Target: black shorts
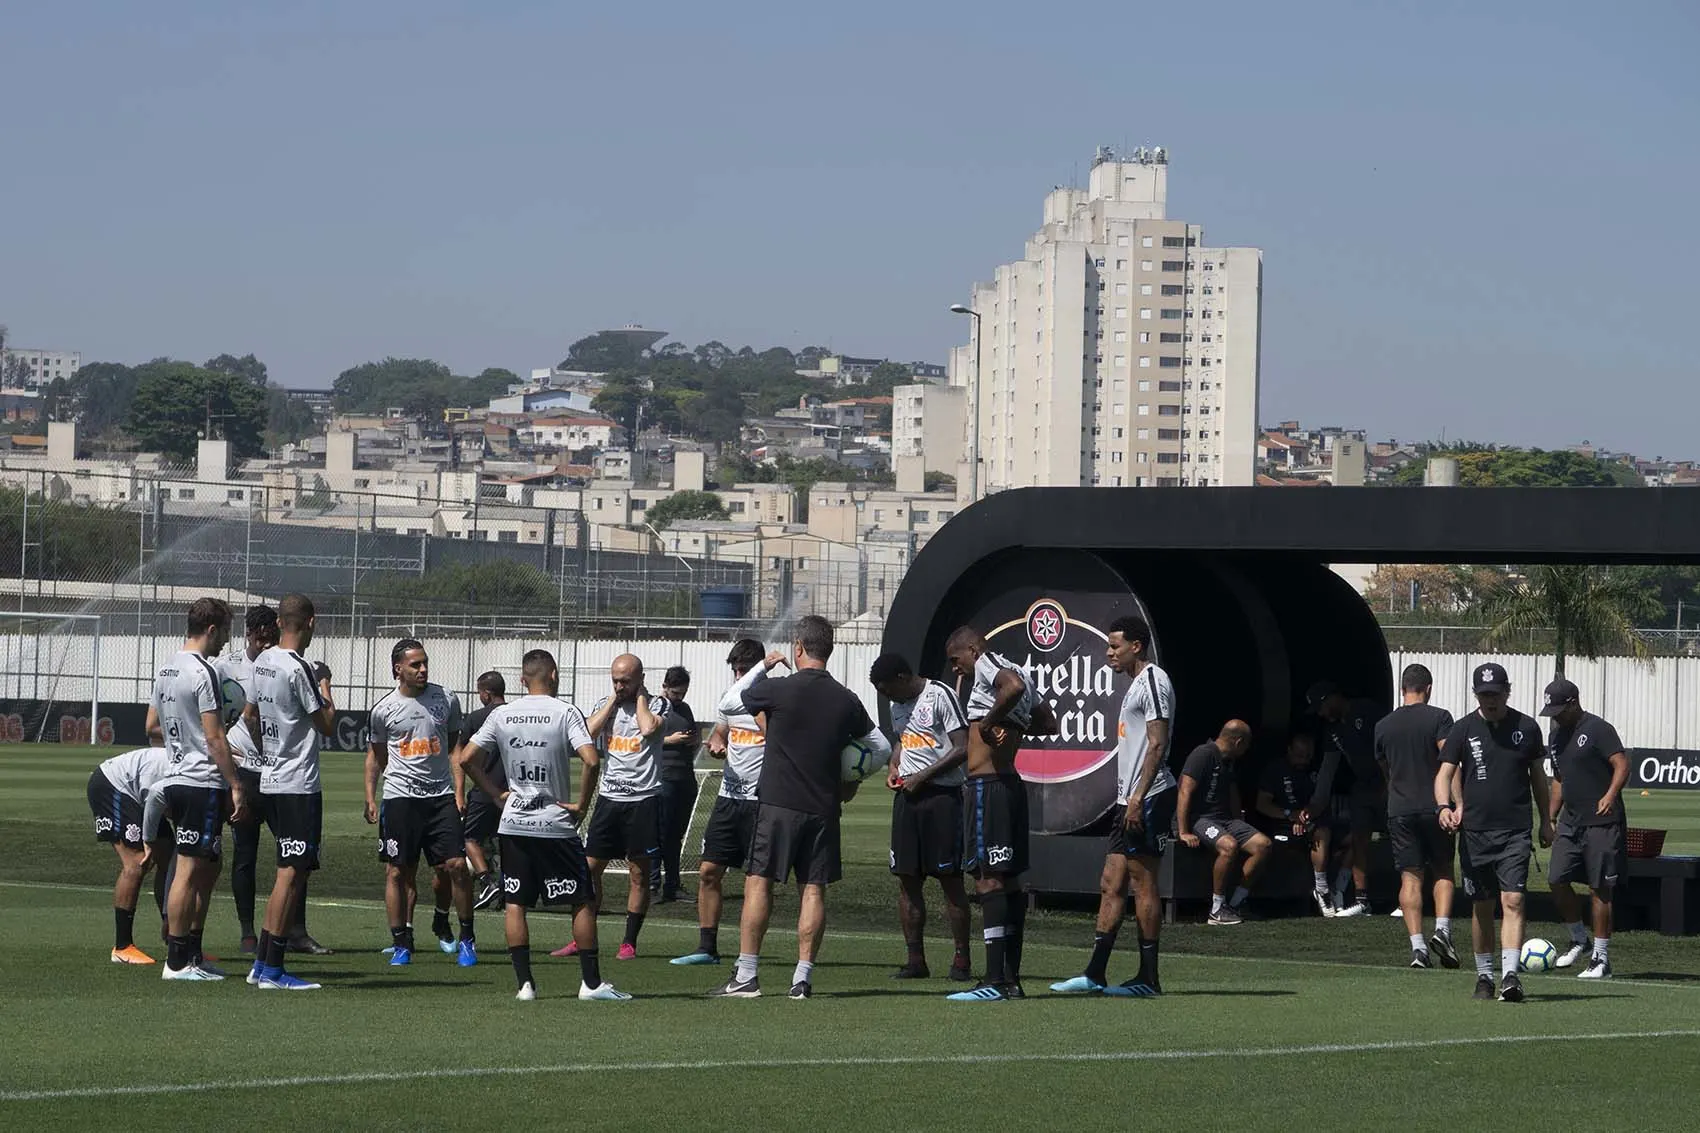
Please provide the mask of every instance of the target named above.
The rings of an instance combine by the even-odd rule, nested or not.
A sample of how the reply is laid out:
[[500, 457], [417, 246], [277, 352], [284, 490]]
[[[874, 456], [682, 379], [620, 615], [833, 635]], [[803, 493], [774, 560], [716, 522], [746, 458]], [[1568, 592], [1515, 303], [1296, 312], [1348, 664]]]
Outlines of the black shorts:
[[1137, 832], [1129, 831], [1126, 825], [1126, 806], [1113, 814], [1114, 821], [1109, 837], [1108, 854], [1132, 857], [1161, 857], [1174, 839], [1175, 812], [1178, 799], [1178, 789], [1170, 788], [1144, 799], [1142, 808], [1143, 818], [1141, 829]]
[[1610, 891], [1627, 872], [1628, 857], [1625, 826], [1620, 823], [1581, 826], [1559, 823], [1551, 850], [1549, 880], [1554, 885], [1565, 883], [1584, 883], [1593, 891]]
[[480, 792], [468, 792], [466, 809], [462, 821], [462, 836], [465, 843], [480, 843], [496, 838], [502, 810]]
[[559, 905], [576, 906], [594, 901], [594, 886], [583, 843], [577, 837], [559, 838], [501, 835], [499, 839], [504, 894], [508, 904], [524, 908]]
[[1455, 835], [1441, 828], [1437, 813], [1394, 815], [1388, 818], [1388, 831], [1395, 868], [1401, 871], [1433, 870], [1436, 874], [1449, 878], [1453, 876], [1456, 842]]
[[453, 794], [426, 798], [401, 797], [384, 799], [379, 806], [379, 839], [378, 856], [381, 861], [408, 869], [415, 869], [422, 851], [428, 864], [435, 868], [464, 855], [464, 841], [461, 835], [461, 822]]
[[701, 849], [701, 861], [728, 867], [744, 868], [748, 863], [753, 842], [759, 805], [756, 800], [735, 799], [722, 796], [716, 798], [706, 827]]
[[838, 881], [841, 876], [839, 821], [837, 816], [817, 815], [768, 804], [758, 804], [750, 855], [745, 871], [748, 875], [764, 877], [782, 884], [794, 875], [799, 884], [824, 885]]
[[223, 827], [232, 807], [228, 788], [175, 784], [164, 788], [165, 813], [173, 827], [176, 852], [183, 856], [218, 861], [221, 855]]
[[311, 871], [319, 869], [319, 850], [322, 842], [323, 798], [322, 793], [300, 794], [262, 794], [258, 796], [261, 813], [276, 843], [276, 863], [279, 868], [287, 867]]
[[1491, 900], [1496, 893], [1522, 893], [1526, 891], [1531, 850], [1531, 839], [1529, 830], [1463, 831], [1459, 844], [1460, 871], [1466, 895], [1475, 900]]
[[963, 796], [961, 788], [924, 785], [914, 795], [900, 789], [893, 800], [890, 848], [890, 869], [894, 874], [911, 877], [960, 875], [963, 867]]
[[1211, 817], [1198, 818], [1193, 824], [1192, 832], [1207, 844], [1213, 845], [1224, 835], [1231, 837], [1238, 848], [1243, 848], [1254, 838], [1260, 836], [1260, 832], [1250, 824], [1242, 820]]
[[660, 797], [654, 796], [640, 800], [628, 801], [601, 799], [596, 803], [591, 816], [585, 846], [588, 856], [602, 861], [648, 859], [658, 856], [660, 851]]
[[1017, 774], [969, 778], [963, 787], [963, 870], [980, 877], [991, 875], [1018, 876], [1029, 869], [1029, 809], [1025, 784]]
[[93, 818], [96, 840], [105, 843], [119, 843], [134, 849], [140, 849], [143, 844], [142, 830], [143, 812], [142, 804], [119, 791], [97, 767], [91, 774], [88, 784], [88, 799]]

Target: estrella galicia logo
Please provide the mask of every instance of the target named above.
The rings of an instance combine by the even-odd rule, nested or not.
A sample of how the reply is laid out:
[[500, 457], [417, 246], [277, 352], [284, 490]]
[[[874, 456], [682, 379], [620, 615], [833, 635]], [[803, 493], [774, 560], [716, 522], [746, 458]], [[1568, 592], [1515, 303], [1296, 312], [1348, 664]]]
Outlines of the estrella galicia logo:
[[545, 879], [545, 898], [552, 900], [575, 895], [577, 891], [577, 881], [573, 879]]
[[1043, 653], [1049, 653], [1062, 644], [1068, 619], [1065, 612], [1059, 603], [1047, 598], [1034, 603], [1029, 609], [1026, 616], [1026, 629], [1029, 642], [1033, 648]]

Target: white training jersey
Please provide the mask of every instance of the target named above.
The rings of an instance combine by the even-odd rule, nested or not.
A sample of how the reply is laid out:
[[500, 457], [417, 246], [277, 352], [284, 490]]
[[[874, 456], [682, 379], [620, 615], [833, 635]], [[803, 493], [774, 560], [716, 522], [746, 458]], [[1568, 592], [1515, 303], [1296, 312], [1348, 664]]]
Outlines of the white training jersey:
[[[1157, 720], [1173, 721], [1174, 692], [1167, 674], [1153, 663], [1136, 676], [1124, 696], [1119, 713], [1116, 750], [1118, 769], [1117, 801], [1124, 805], [1141, 777], [1148, 753], [1147, 723]], [[1158, 766], [1146, 797], [1154, 796], [1175, 786], [1174, 776], [1165, 762]]]
[[[968, 722], [956, 695], [947, 685], [935, 680], [928, 680], [920, 693], [910, 702], [890, 701], [892, 731], [898, 735], [901, 752], [899, 759], [899, 775], [905, 777], [920, 773], [953, 752], [950, 732], [967, 729]], [[928, 783], [942, 786], [957, 786], [964, 782], [964, 768], [960, 764], [931, 778]]]
[[262, 793], [272, 795], [316, 794], [321, 791], [319, 770], [321, 738], [311, 719], [325, 704], [310, 664], [300, 653], [277, 645], [264, 650], [254, 662], [251, 694], [260, 716], [259, 765]]
[[179, 650], [156, 675], [151, 701], [159, 720], [169, 764], [166, 783], [204, 787], [225, 786], [223, 776], [210, 757], [202, 714], [221, 710], [218, 678], [211, 664], [201, 653]]
[[989, 652], [982, 654], [975, 663], [970, 690], [965, 707], [968, 721], [979, 721], [989, 714], [998, 697], [995, 684], [998, 673], [1003, 670], [1011, 671], [1021, 680], [1025, 691], [1019, 701], [1006, 717], [1009, 723], [1024, 730], [1030, 727], [1033, 713], [1039, 702], [1039, 696], [1023, 670], [1001, 655]]
[[[259, 772], [258, 749], [248, 730], [245, 717], [240, 717], [227, 729], [226, 736], [230, 752], [238, 766], [250, 771]], [[253, 662], [243, 650], [234, 655], [220, 658], [214, 667], [221, 681], [230, 680], [240, 685], [248, 703], [255, 703], [253, 680]]]
[[392, 691], [374, 705], [369, 714], [370, 742], [386, 750], [387, 762], [384, 773], [383, 798], [433, 798], [455, 793], [450, 763], [453, 743], [461, 728], [461, 710], [457, 696], [434, 683], [428, 683], [416, 698]]
[[169, 759], [166, 749], [157, 747], [145, 747], [132, 750], [105, 760], [99, 765], [100, 771], [120, 794], [142, 804], [147, 791], [166, 777], [169, 769]]
[[717, 705], [716, 723], [727, 727], [727, 749], [719, 797], [740, 800], [755, 800], [765, 749], [765, 735], [760, 723], [742, 704], [742, 693], [758, 681], [768, 677], [767, 668], [759, 662], [730, 688]]
[[[657, 796], [661, 793], [660, 759], [665, 740], [665, 728], [645, 738], [638, 727], [635, 701], [616, 708], [602, 734], [596, 737], [602, 760], [601, 796], [611, 801], [630, 802]], [[670, 705], [664, 697], [651, 697], [650, 710], [658, 719], [666, 715]], [[604, 697], [594, 708], [592, 716], [601, 711], [611, 697]]]
[[529, 695], [494, 707], [469, 742], [484, 751], [499, 753], [509, 789], [498, 826], [499, 835], [561, 839], [579, 837], [576, 822], [564, 805], [573, 801], [570, 759], [580, 749], [593, 746], [582, 712], [576, 707], [553, 696]]

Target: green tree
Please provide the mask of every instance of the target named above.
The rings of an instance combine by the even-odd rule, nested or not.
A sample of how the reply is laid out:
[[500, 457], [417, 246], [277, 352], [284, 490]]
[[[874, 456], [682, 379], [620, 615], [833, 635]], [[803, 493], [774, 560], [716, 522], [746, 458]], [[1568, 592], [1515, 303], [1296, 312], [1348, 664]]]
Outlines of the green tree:
[[435, 567], [420, 575], [387, 575], [363, 586], [362, 598], [371, 602], [375, 612], [389, 614], [457, 612], [475, 611], [482, 614], [536, 613], [540, 610], [554, 610], [558, 603], [558, 585], [550, 575], [533, 565], [504, 558], [478, 563], [457, 563]]
[[1646, 658], [1650, 647], [1636, 627], [1659, 614], [1658, 604], [1639, 580], [1609, 569], [1591, 566], [1545, 564], [1528, 567], [1521, 577], [1511, 577], [1485, 594], [1477, 607], [1489, 626], [1485, 641], [1489, 648], [1501, 647], [1517, 637], [1544, 631], [1551, 639], [1556, 658], [1556, 676], [1563, 677], [1567, 658], [1574, 653], [1592, 659], [1613, 648], [1627, 648], [1634, 657]]
[[444, 365], [433, 360], [387, 358], [380, 362], [363, 364], [344, 371], [333, 382], [334, 405], [338, 412], [380, 413], [392, 407], [399, 407], [410, 416], [430, 420], [440, 420], [444, 409], [452, 405], [465, 405], [469, 399], [468, 379], [458, 378]]
[[1458, 461], [1460, 485], [1468, 487], [1615, 487], [1622, 483], [1612, 464], [1572, 451], [1511, 448], [1491, 448], [1468, 442], [1430, 448], [1423, 458], [1409, 462], [1394, 475], [1391, 483], [1409, 486], [1423, 484], [1427, 460], [1436, 457], [1450, 457]]
[[680, 491], [660, 500], [645, 512], [645, 521], [658, 530], [663, 530], [672, 523], [684, 520], [724, 520], [729, 518], [729, 513], [718, 495], [704, 491]]
[[268, 384], [267, 368], [252, 352], [239, 358], [225, 352], [209, 360], [204, 364], [203, 368], [210, 371], [232, 375], [244, 378], [259, 388], [266, 388]]
[[317, 423], [313, 411], [305, 404], [289, 396], [283, 388], [271, 384], [266, 390], [266, 422], [264, 435], [267, 448], [274, 450], [307, 437], [316, 431]]
[[184, 362], [154, 361], [140, 368], [131, 412], [123, 427], [143, 451], [159, 452], [182, 463], [194, 459], [201, 435], [220, 437], [230, 442], [232, 459], [238, 461], [262, 454], [267, 411], [265, 392], [243, 377], [209, 371]]
[[644, 353], [629, 336], [616, 331], [603, 331], [579, 339], [570, 346], [567, 357], [560, 363], [560, 369], [604, 372], [636, 366]]
[[140, 376], [139, 369], [118, 363], [96, 362], [81, 366], [70, 379], [69, 388], [74, 414], [82, 433], [90, 437], [98, 436], [123, 423], [129, 416]]

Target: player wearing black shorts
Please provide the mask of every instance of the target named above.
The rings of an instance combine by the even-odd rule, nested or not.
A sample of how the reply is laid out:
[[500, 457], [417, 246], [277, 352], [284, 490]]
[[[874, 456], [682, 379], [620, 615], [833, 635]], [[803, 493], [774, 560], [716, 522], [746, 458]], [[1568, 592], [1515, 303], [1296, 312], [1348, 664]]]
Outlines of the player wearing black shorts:
[[[1335, 915], [1341, 917], [1365, 916], [1371, 912], [1368, 888], [1368, 850], [1375, 832], [1386, 830], [1386, 785], [1374, 754], [1374, 728], [1384, 710], [1372, 701], [1347, 698], [1333, 682], [1320, 681], [1307, 692], [1307, 706], [1319, 723], [1319, 743], [1323, 756], [1318, 778], [1318, 793], [1312, 808], [1318, 810], [1334, 796], [1332, 807], [1337, 820], [1349, 822], [1351, 874], [1355, 896], [1353, 902], [1340, 908]], [[1341, 784], [1350, 784], [1343, 796]]]
[[223, 826], [228, 819], [242, 819], [253, 801], [247, 798], [226, 744], [220, 683], [208, 658], [220, 654], [230, 635], [231, 610], [222, 600], [201, 597], [188, 607], [187, 640], [155, 678], [145, 726], [149, 737], [167, 749], [168, 771], [156, 786], [173, 827], [177, 861], [167, 903], [167, 961], [161, 973], [165, 980], [200, 981], [222, 980], [223, 974], [206, 963], [200, 943], [205, 917], [220, 870]]
[[[538, 906], [571, 906], [581, 977], [578, 999], [604, 1001], [632, 999], [603, 980], [600, 973], [593, 881], [585, 849], [578, 836], [578, 820], [589, 807], [599, 756], [581, 711], [559, 699], [556, 661], [548, 651], [532, 650], [521, 661], [526, 695], [515, 702], [493, 705], [479, 728], [457, 754], [456, 763], [483, 794], [503, 807], [498, 830], [501, 841], [507, 943], [521, 1001], [535, 1000], [536, 992], [530, 961], [528, 910]], [[571, 802], [571, 758], [576, 753], [583, 765], [577, 802]], [[498, 755], [504, 768], [500, 781], [486, 771], [488, 757]]]
[[898, 979], [927, 978], [930, 974], [924, 949], [925, 909], [924, 880], [936, 877], [946, 900], [946, 914], [955, 948], [949, 976], [962, 982], [972, 978], [968, 955], [970, 914], [963, 879], [963, 765], [967, 758], [968, 722], [954, 691], [940, 681], [921, 679], [903, 656], [890, 652], [874, 660], [869, 680], [889, 704], [892, 735], [896, 737], [886, 782], [894, 794], [891, 826], [890, 867], [899, 882], [898, 912], [907, 952], [906, 962], [893, 976]]
[[[759, 804], [746, 873], [738, 962], [731, 978], [712, 994], [726, 999], [759, 997], [758, 960], [771, 913], [772, 887], [795, 876], [799, 887], [798, 958], [788, 997], [810, 999], [814, 961], [824, 937], [826, 887], [841, 876], [839, 821], [841, 802], [853, 797], [860, 784], [843, 782], [842, 751], [857, 739], [889, 757], [889, 744], [872, 722], [860, 700], [826, 672], [834, 644], [832, 625], [823, 618], [810, 614], [798, 620], [792, 646], [793, 675], [782, 679], [756, 679], [739, 694], [743, 712], [766, 719], [765, 749], [758, 790]], [[773, 653], [762, 667], [770, 669], [785, 659]]]
[[[231, 825], [232, 850], [230, 874], [232, 895], [240, 926], [242, 953], [253, 955], [258, 944], [255, 926], [256, 874], [262, 817], [256, 804], [245, 821]], [[262, 651], [278, 643], [277, 612], [270, 606], [258, 605], [248, 608], [245, 617], [245, 649], [234, 656], [222, 658], [214, 665], [221, 680], [233, 680], [242, 687], [248, 704], [254, 703], [252, 664]], [[245, 792], [250, 799], [258, 800], [260, 792], [259, 750], [249, 733], [245, 719], [240, 719], [227, 731], [227, 741]]]
[[965, 871], [973, 875], [981, 908], [986, 956], [986, 969], [976, 987], [946, 997], [955, 1002], [989, 1002], [1025, 998], [1019, 976], [1027, 908], [1021, 880], [1029, 865], [1029, 812], [1026, 788], [1015, 764], [1024, 735], [1049, 733], [1056, 722], [1023, 671], [1007, 659], [991, 651], [982, 633], [967, 626], [957, 629], [945, 643], [951, 668], [965, 684], [964, 708], [969, 723], [966, 774], [963, 795]]
[[[1107, 662], [1112, 669], [1131, 678], [1117, 717], [1118, 811], [1112, 811], [1112, 825], [1100, 887], [1100, 901], [1092, 954], [1083, 975], [1051, 985], [1059, 993], [1149, 997], [1160, 995], [1159, 954], [1161, 907], [1156, 880], [1162, 857], [1173, 837], [1177, 798], [1176, 779], [1166, 764], [1174, 715], [1175, 692], [1166, 673], [1151, 660], [1151, 630], [1142, 618], [1127, 615], [1111, 623], [1107, 632]], [[1118, 985], [1107, 984], [1107, 968], [1131, 890], [1140, 937], [1140, 966], [1136, 976]]]
[[1612, 934], [1614, 889], [1627, 868], [1627, 826], [1622, 790], [1629, 776], [1629, 761], [1615, 727], [1600, 717], [1582, 710], [1576, 685], [1561, 678], [1548, 685], [1541, 714], [1554, 720], [1548, 747], [1552, 788], [1549, 814], [1556, 824], [1548, 881], [1571, 938], [1571, 945], [1556, 966], [1571, 967], [1588, 949], [1588, 938], [1572, 883], [1583, 883], [1591, 890], [1593, 942], [1589, 962], [1579, 978], [1610, 979], [1609, 943]]
[[1335, 907], [1330, 903], [1327, 874], [1331, 837], [1327, 815], [1312, 816], [1309, 809], [1315, 796], [1316, 774], [1313, 766], [1314, 736], [1309, 730], [1300, 729], [1289, 735], [1284, 760], [1267, 764], [1260, 779], [1256, 807], [1258, 823], [1277, 845], [1296, 844], [1307, 851], [1313, 874], [1313, 899], [1323, 917], [1332, 917]]
[[1521, 1003], [1524, 994], [1518, 973], [1525, 923], [1524, 901], [1531, 849], [1529, 812], [1532, 796], [1538, 807], [1541, 846], [1550, 846], [1553, 839], [1540, 729], [1535, 719], [1507, 707], [1510, 685], [1504, 666], [1489, 662], [1476, 667], [1471, 678], [1479, 708], [1456, 723], [1446, 739], [1434, 790], [1442, 828], [1461, 832], [1460, 863], [1465, 889], [1473, 904], [1472, 937], [1478, 978], [1473, 998], [1493, 1000], [1492, 953], [1494, 905], [1497, 896], [1502, 915], [1500, 1000]]
[[[1410, 942], [1412, 968], [1432, 968], [1430, 945], [1443, 966], [1452, 970], [1460, 966], [1450, 933], [1454, 888], [1454, 835], [1441, 827], [1435, 804], [1434, 782], [1439, 770], [1439, 754], [1455, 722], [1450, 712], [1429, 704], [1433, 676], [1425, 665], [1411, 664], [1401, 674], [1402, 705], [1374, 726], [1374, 750], [1388, 785], [1388, 829], [1395, 866], [1401, 873], [1400, 907]], [[1435, 926], [1433, 937], [1425, 940], [1422, 921], [1424, 873], [1432, 877]]]
[[[1186, 759], [1178, 782], [1177, 835], [1189, 849], [1207, 845], [1213, 850], [1212, 900], [1209, 925], [1237, 925], [1245, 918], [1244, 904], [1272, 848], [1271, 839], [1244, 819], [1237, 779], [1237, 760], [1251, 745], [1251, 728], [1243, 721], [1233, 719], [1224, 724], [1215, 740], [1199, 745]], [[1241, 853], [1245, 858], [1241, 881], [1229, 898], [1226, 884]]]
[[[596, 704], [587, 725], [601, 753], [599, 799], [591, 816], [586, 846], [599, 910], [604, 870], [612, 859], [626, 859], [629, 882], [625, 932], [616, 959], [635, 959], [637, 939], [650, 905], [649, 864], [661, 854], [661, 761], [668, 701], [648, 694], [642, 662], [635, 655], [621, 654], [610, 665], [612, 692]], [[572, 942], [551, 955], [564, 956], [576, 954], [577, 944]]]
[[165, 748], [149, 747], [133, 750], [103, 761], [91, 774], [87, 790], [96, 840], [112, 845], [120, 861], [120, 872], [114, 889], [115, 941], [109, 957], [113, 963], [148, 965], [156, 962], [134, 943], [133, 926], [142, 883], [148, 870], [157, 865], [154, 892], [163, 921], [165, 909], [165, 880], [171, 856], [170, 840], [161, 841], [153, 854], [149, 853], [143, 830], [145, 798], [169, 770]]
[[749, 637], [735, 641], [727, 657], [735, 682], [717, 704], [716, 721], [707, 745], [711, 757], [725, 761], [720, 787], [702, 841], [697, 904], [700, 937], [694, 951], [672, 959], [671, 964], [685, 966], [719, 964], [718, 932], [723, 903], [723, 882], [727, 868], [745, 868], [750, 858], [759, 804], [757, 790], [765, 749], [764, 721], [743, 708], [742, 692], [756, 681], [765, 679], [768, 671], [763, 643]]
[[[473, 873], [475, 910], [501, 904], [502, 890], [491, 867], [488, 849], [496, 840], [500, 809], [475, 783], [469, 783], [458, 756], [458, 752], [477, 732], [494, 708], [505, 703], [505, 681], [500, 673], [492, 670], [477, 677], [475, 688], [481, 707], [463, 720], [454, 770], [457, 805], [462, 815], [462, 833], [466, 858]], [[483, 767], [486, 778], [505, 787], [503, 765], [500, 753], [485, 752]]]
[[[453, 738], [461, 728], [461, 711], [457, 696], [429, 680], [428, 654], [421, 642], [407, 637], [392, 648], [392, 668], [398, 686], [370, 709], [366, 777], [366, 821], [379, 826], [379, 859], [386, 864], [386, 907], [392, 939], [391, 965], [411, 964], [414, 942], [410, 920], [415, 898], [415, 878], [421, 853], [439, 878], [447, 878], [460, 921], [460, 938], [454, 949], [460, 967], [477, 964], [471, 879], [466, 870], [460, 814], [456, 806], [452, 765]], [[381, 807], [377, 796], [380, 776], [383, 782]]]

